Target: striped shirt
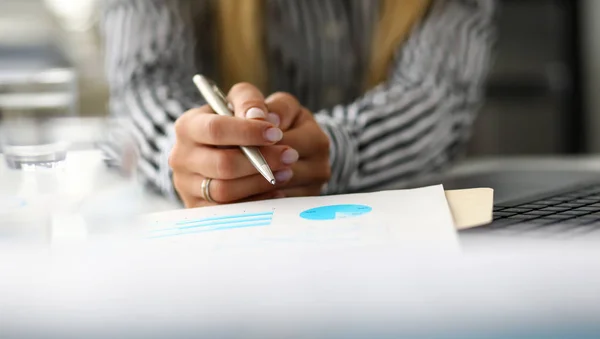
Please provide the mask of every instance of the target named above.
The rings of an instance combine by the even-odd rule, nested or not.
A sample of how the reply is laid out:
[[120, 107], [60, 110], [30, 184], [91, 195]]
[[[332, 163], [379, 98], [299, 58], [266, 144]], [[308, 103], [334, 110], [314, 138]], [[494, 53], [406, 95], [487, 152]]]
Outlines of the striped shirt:
[[[345, 193], [380, 189], [392, 183], [396, 186], [407, 185], [420, 177], [440, 170], [452, 162], [463, 150], [482, 99], [493, 39], [494, 0], [434, 0], [424, 18], [411, 31], [406, 41], [397, 49], [386, 81], [364, 94], [361, 90], [370, 48], [370, 39], [377, 20], [378, 0], [266, 0], [266, 53], [271, 91], [285, 91], [294, 95], [310, 110], [331, 141], [330, 156], [332, 175], [325, 193]], [[111, 90], [110, 106], [111, 114], [124, 120], [140, 151], [139, 171], [148, 183], [166, 195], [175, 197], [168, 157], [174, 143], [173, 123], [184, 111], [205, 104], [190, 79], [191, 75], [201, 73], [217, 79], [212, 29], [210, 0], [111, 0], [106, 2], [102, 24], [105, 41], [107, 75]], [[115, 146], [106, 149], [110, 156], [118, 160], [120, 150]]]

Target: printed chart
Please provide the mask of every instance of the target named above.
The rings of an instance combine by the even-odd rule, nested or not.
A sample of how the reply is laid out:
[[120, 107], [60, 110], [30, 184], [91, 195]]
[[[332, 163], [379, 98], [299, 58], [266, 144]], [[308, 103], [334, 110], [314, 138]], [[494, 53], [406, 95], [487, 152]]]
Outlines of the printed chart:
[[[149, 238], [159, 238], [170, 237], [188, 234], [222, 231], [235, 229], [268, 226], [272, 224], [274, 211], [264, 211], [266, 212], [244, 213], [210, 217], [178, 221], [170, 227], [156, 229], [150, 232]], [[371, 212], [372, 208], [370, 206], [355, 204], [339, 204], [331, 205], [321, 206], [305, 210], [298, 215], [303, 221], [308, 224], [315, 221], [330, 221], [357, 217]]]
[[304, 211], [300, 213], [300, 217], [307, 220], [332, 220], [349, 218], [356, 217], [366, 214], [372, 211], [371, 206], [352, 204], [342, 204], [338, 205], [321, 206]]
[[151, 232], [150, 238], [160, 238], [194, 233], [211, 232], [223, 230], [243, 228], [265, 226], [270, 225], [272, 221], [273, 211], [254, 213], [245, 213], [239, 214], [205, 218], [192, 220], [188, 220], [177, 222], [174, 227], [155, 230]]

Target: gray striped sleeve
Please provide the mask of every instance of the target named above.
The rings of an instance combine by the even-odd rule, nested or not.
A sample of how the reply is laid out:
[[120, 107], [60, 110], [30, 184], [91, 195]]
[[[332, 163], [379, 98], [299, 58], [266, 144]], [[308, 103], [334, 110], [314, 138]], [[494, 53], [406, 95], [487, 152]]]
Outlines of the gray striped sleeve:
[[483, 96], [484, 79], [487, 72], [493, 38], [492, 20], [494, 9], [494, 0], [436, 0], [422, 23], [414, 29], [406, 43], [398, 51], [388, 80], [349, 105], [338, 106], [332, 109], [319, 112], [314, 116], [331, 139], [331, 161], [333, 174], [326, 193], [341, 193], [382, 188], [391, 183], [408, 183], [423, 175], [429, 174], [449, 164], [461, 150], [469, 136], [471, 126]]
[[[195, 22], [204, 20], [208, 14], [207, 8], [209, 1], [165, 0], [112, 0], [106, 2], [103, 13], [102, 30], [104, 37], [107, 76], [111, 91], [110, 106], [111, 115], [124, 122], [126, 128], [136, 142], [141, 156], [138, 168], [146, 183], [168, 196], [175, 198], [168, 161], [169, 153], [173, 146], [174, 136], [172, 132], [174, 122], [184, 111], [202, 104], [202, 99], [193, 86], [191, 78], [195, 73], [201, 71], [210, 65], [196, 65], [196, 56], [200, 53], [209, 54], [208, 44], [199, 44], [194, 28]], [[104, 149], [114, 161], [119, 162], [120, 153], [119, 144], [106, 144]]]

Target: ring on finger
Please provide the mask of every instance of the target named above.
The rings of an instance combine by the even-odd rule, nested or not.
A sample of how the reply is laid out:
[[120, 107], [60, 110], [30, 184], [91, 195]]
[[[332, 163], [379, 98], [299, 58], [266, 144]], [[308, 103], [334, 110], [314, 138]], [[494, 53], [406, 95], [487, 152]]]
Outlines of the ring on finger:
[[212, 180], [212, 178], [204, 178], [201, 185], [201, 190], [204, 200], [205, 200], [211, 203], [215, 203], [210, 194], [210, 184]]

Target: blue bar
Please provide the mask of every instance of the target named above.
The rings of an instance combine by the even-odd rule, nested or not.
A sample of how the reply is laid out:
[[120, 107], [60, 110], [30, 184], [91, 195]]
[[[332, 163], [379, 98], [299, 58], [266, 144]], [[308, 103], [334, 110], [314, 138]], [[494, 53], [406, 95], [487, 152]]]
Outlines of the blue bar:
[[170, 234], [153, 236], [147, 237], [150, 239], [169, 237], [188, 234], [198, 233], [205, 232], [218, 231], [231, 229], [242, 228], [253, 227], [266, 226], [270, 225], [270, 221], [268, 222], [249, 223], [227, 226], [223, 226], [215, 228], [207, 229], [201, 228], [203, 229], [194, 229], [182, 232], [172, 233]]
[[171, 230], [184, 229], [188, 229], [201, 227], [205, 227], [219, 225], [233, 224], [258, 221], [272, 221], [272, 217], [270, 216], [268, 217], [251, 217], [237, 220], [217, 221], [200, 221], [195, 224], [177, 227], [169, 228], [154, 230], [151, 232], [161, 232]]
[[271, 212], [251, 213], [224, 216], [218, 217], [214, 217], [201, 219], [186, 221], [181, 221], [176, 223], [176, 225], [184, 225], [192, 223], [221, 220], [232, 219], [248, 217], [251, 217], [273, 215], [273, 214], [272, 210]]

